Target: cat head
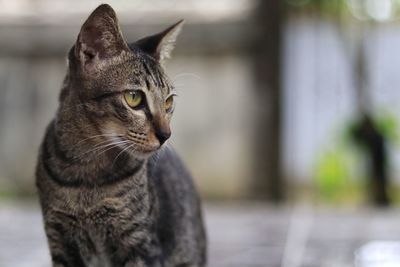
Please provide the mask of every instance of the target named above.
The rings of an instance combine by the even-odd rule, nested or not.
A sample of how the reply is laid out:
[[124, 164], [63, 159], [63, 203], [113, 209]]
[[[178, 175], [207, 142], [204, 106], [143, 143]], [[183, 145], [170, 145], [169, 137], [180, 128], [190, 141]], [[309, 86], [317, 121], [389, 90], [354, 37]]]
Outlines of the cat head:
[[[134, 152], [138, 155], [148, 155], [160, 148], [171, 135], [170, 122], [174, 109], [174, 88], [165, 73], [162, 64], [170, 55], [177, 37], [183, 24], [182, 20], [159, 33], [132, 43], [126, 42], [121, 32], [115, 12], [109, 5], [104, 4], [97, 7], [83, 24], [75, 44], [68, 55], [69, 69], [66, 81], [68, 89], [64, 88], [61, 94], [61, 107], [64, 102], [69, 102], [67, 106], [74, 104], [81, 107], [76, 117], [81, 117], [86, 119], [77, 119], [77, 123], [83, 122], [94, 125], [89, 135], [101, 135], [116, 142], [120, 142], [120, 147]], [[78, 127], [89, 128], [86, 124]]]

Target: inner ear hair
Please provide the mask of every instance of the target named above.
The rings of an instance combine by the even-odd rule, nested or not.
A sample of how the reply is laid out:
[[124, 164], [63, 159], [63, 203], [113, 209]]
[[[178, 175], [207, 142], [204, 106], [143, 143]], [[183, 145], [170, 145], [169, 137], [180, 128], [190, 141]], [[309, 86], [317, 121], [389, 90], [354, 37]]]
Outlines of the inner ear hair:
[[96, 8], [84, 23], [82, 26], [75, 45], [75, 56], [79, 59], [84, 70], [95, 67], [94, 65], [101, 63], [102, 60], [107, 60], [116, 56], [124, 51], [129, 51], [129, 48], [122, 35], [115, 12], [109, 5], [104, 4]]
[[159, 33], [141, 39], [132, 44], [138, 47], [144, 52], [148, 54], [161, 63], [166, 59], [170, 58], [171, 54], [176, 42], [177, 37], [181, 30], [185, 20], [181, 20]]
[[88, 61], [94, 60], [93, 59], [96, 55], [95, 51], [92, 49], [88, 48], [83, 51], [83, 52], [85, 59], [83, 59], [87, 62]]

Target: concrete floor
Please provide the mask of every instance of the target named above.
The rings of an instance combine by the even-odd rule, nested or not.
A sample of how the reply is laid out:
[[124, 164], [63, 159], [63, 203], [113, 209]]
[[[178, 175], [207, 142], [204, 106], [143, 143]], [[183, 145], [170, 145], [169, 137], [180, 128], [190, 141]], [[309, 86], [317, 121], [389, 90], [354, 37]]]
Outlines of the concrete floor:
[[[374, 240], [396, 241], [400, 240], [400, 210], [373, 210], [369, 209], [353, 210], [316, 209], [308, 206], [287, 207], [279, 208], [261, 204], [232, 204], [209, 204], [205, 205], [206, 220], [209, 238], [209, 267], [317, 267], [384, 266], [382, 265], [354, 264], [355, 253], [362, 245]], [[11, 203], [2, 203], [0, 207], [0, 267], [49, 267], [49, 258], [39, 210], [36, 205], [31, 205]]]

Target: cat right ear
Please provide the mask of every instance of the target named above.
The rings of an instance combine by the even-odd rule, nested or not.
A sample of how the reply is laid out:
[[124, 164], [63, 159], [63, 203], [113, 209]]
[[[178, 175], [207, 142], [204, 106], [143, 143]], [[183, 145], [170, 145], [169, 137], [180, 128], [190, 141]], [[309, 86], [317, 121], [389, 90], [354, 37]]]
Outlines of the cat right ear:
[[165, 30], [157, 34], [143, 38], [133, 43], [138, 47], [144, 52], [150, 55], [156, 60], [161, 63], [166, 59], [170, 57], [172, 51], [175, 45], [176, 40], [181, 30], [185, 20], [181, 20], [176, 23]]
[[122, 35], [115, 12], [108, 4], [102, 4], [94, 10], [82, 26], [76, 42], [74, 52], [75, 56], [80, 62], [83, 70], [90, 70], [95, 68], [98, 63], [118, 55], [123, 51], [129, 51], [129, 48]]

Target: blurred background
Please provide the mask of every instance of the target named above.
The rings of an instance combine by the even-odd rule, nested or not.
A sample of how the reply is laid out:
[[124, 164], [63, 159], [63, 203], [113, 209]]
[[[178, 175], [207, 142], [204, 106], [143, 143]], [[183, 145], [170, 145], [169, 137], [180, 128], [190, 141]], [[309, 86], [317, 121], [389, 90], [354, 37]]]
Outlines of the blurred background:
[[[210, 241], [210, 266], [288, 266], [400, 266], [400, 229], [399, 225], [400, 177], [400, 89], [400, 0], [189, 0], [123, 0], [107, 2], [116, 10], [126, 39], [130, 41], [155, 33], [182, 18], [187, 20], [172, 57], [166, 68], [179, 93], [178, 104], [174, 115], [172, 144], [181, 154], [193, 175], [205, 202], [205, 210]], [[92, 10], [103, 1], [29, 0], [0, 1], [0, 184], [0, 266], [50, 266], [34, 186], [34, 171], [37, 153], [46, 126], [55, 114], [60, 86], [66, 71], [66, 53], [75, 41], [81, 25]]]

